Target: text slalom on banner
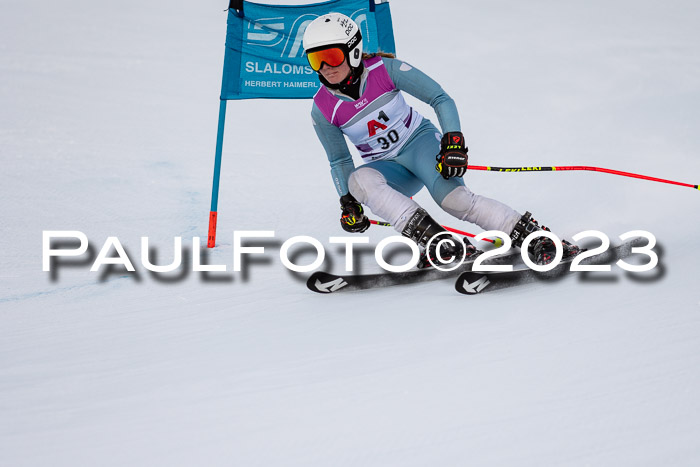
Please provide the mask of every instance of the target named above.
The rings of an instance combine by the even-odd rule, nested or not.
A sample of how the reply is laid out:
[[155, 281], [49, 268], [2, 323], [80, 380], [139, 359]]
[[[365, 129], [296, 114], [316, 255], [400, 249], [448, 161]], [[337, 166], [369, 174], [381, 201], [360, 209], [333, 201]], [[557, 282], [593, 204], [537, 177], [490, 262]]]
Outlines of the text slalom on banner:
[[351, 17], [360, 27], [363, 38], [363, 50], [370, 53], [379, 51], [395, 53], [395, 48], [389, 3], [372, 0], [334, 0], [329, 2], [295, 6], [269, 5], [245, 2], [236, 2], [240, 8], [229, 8], [221, 96], [223, 100], [258, 98], [311, 98], [319, 88], [320, 82], [304, 56], [302, 41], [304, 30], [309, 23], [321, 15], [331, 12], [339, 12]]

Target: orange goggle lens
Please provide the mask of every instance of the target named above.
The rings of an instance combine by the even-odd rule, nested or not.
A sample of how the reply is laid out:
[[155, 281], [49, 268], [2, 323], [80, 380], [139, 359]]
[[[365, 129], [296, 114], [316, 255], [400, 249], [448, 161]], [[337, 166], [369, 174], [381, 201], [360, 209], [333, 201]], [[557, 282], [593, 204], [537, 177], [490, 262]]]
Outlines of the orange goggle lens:
[[336, 47], [332, 48], [320, 50], [308, 53], [307, 56], [311, 68], [315, 71], [320, 70], [324, 62], [331, 67], [336, 67], [342, 64], [345, 59], [344, 52], [339, 48]]

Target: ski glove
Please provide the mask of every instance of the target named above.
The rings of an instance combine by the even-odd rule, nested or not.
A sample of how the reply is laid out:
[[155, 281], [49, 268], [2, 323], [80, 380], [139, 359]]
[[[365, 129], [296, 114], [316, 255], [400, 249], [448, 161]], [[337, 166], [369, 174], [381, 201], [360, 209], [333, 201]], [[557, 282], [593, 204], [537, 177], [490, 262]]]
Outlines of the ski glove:
[[365, 215], [361, 204], [349, 193], [340, 198], [342, 213], [340, 221], [342, 228], [346, 231], [352, 233], [360, 233], [366, 231], [370, 225], [370, 221]]
[[441, 140], [441, 147], [440, 152], [437, 156], [436, 170], [442, 175], [444, 179], [448, 179], [452, 177], [462, 177], [466, 172], [468, 165], [468, 157], [467, 153], [468, 149], [465, 145], [464, 137], [461, 132], [449, 132], [444, 134]]

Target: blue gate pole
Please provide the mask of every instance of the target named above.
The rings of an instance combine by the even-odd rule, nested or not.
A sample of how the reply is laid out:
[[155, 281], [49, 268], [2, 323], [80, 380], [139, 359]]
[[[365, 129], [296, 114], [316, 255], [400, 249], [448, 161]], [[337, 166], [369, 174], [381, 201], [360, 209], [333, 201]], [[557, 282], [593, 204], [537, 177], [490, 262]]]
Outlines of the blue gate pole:
[[214, 170], [212, 191], [211, 206], [209, 220], [208, 239], [207, 248], [215, 248], [217, 218], [218, 200], [221, 164], [225, 123], [226, 107], [227, 100], [221, 98], [220, 103], [218, 127]]

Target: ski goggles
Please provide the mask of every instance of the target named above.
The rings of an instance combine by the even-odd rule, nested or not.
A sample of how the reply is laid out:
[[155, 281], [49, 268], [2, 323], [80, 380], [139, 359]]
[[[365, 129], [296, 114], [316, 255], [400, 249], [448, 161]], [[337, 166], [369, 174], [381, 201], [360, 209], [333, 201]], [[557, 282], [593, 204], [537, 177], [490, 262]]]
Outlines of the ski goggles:
[[333, 47], [331, 48], [323, 49], [307, 53], [307, 58], [311, 68], [315, 71], [319, 71], [324, 63], [331, 67], [336, 67], [342, 64], [345, 59], [345, 54], [343, 50], [337, 47]]

